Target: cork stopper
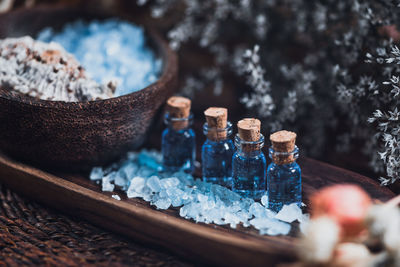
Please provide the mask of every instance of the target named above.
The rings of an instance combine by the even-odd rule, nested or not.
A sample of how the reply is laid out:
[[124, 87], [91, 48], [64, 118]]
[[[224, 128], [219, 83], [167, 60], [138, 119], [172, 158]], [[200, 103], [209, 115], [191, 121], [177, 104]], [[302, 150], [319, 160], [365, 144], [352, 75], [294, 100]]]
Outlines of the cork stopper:
[[258, 119], [252, 118], [246, 118], [241, 120], [237, 123], [239, 136], [242, 140], [251, 142], [254, 141], [258, 141], [260, 137], [260, 131], [261, 123]]
[[[272, 159], [275, 163], [280, 165], [285, 164], [291, 163], [295, 161], [294, 153], [290, 153], [295, 149], [296, 133], [284, 130], [273, 133], [273, 134], [270, 135], [270, 142], [271, 140], [273, 150], [278, 153], [274, 153]], [[279, 153], [287, 153], [289, 154], [281, 154]]]
[[187, 98], [178, 96], [172, 96], [174, 97], [170, 97], [167, 101], [166, 109], [169, 114], [171, 118], [183, 119], [187, 119], [188, 120], [185, 120], [171, 121], [172, 127], [176, 130], [180, 130], [186, 128], [189, 124], [189, 120], [191, 105], [191, 100]]
[[217, 141], [226, 139], [227, 137], [227, 132], [228, 131], [224, 130], [227, 126], [227, 121], [228, 111], [226, 108], [216, 107], [211, 107], [204, 111], [204, 113], [208, 126], [207, 138], [211, 140]]
[[[255, 142], [259, 140], [260, 138], [260, 132], [261, 124], [260, 120], [253, 118], [246, 118], [241, 120], [237, 123], [237, 124], [239, 136], [242, 140], [249, 142]], [[259, 145], [256, 145], [246, 144], [241, 147], [245, 151], [254, 151], [259, 149]]]

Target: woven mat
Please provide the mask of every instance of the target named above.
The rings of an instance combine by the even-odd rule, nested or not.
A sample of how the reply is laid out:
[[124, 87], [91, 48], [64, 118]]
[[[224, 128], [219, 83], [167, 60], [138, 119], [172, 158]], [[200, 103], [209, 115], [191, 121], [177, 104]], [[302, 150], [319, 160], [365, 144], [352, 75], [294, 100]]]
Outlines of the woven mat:
[[23, 198], [0, 184], [0, 266], [42, 265], [84, 266], [121, 266], [125, 265], [136, 266], [188, 266], [190, 265], [164, 252], [140, 245], [132, 241], [98, 228], [84, 221], [64, 215]]

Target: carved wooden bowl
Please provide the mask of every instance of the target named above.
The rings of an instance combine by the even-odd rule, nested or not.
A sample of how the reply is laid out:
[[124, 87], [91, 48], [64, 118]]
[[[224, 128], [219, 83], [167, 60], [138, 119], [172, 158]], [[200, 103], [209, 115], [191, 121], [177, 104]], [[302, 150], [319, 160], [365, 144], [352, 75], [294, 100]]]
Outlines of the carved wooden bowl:
[[[157, 81], [149, 86], [139, 91], [110, 99], [84, 102], [69, 102], [40, 100], [32, 97], [13, 93], [0, 87], [0, 150], [16, 158], [24, 160], [37, 165], [49, 168], [59, 168], [71, 170], [84, 169], [94, 165], [101, 165], [117, 159], [127, 151], [138, 147], [143, 143], [155, 117], [159, 112], [161, 106], [176, 88], [178, 71], [176, 54], [169, 48], [167, 44], [158, 34], [146, 28], [149, 44], [163, 61], [162, 73]], [[23, 9], [8, 13], [0, 16], [0, 38], [28, 35], [34, 36], [47, 25], [59, 30], [65, 23], [81, 18], [86, 20], [107, 18], [108, 16], [93, 11], [89, 12], [72, 8], [43, 6], [31, 9]]]

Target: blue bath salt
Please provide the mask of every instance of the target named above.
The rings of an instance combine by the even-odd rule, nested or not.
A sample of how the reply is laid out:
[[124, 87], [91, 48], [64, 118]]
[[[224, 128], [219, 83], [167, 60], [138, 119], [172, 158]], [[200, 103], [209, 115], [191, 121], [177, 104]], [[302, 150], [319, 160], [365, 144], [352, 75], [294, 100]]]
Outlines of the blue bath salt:
[[60, 44], [69, 52], [73, 54], [85, 69], [89, 77], [93, 79], [99, 83], [106, 84], [111, 81], [116, 82], [117, 86], [115, 96], [125, 95], [143, 89], [156, 81], [160, 74], [162, 66], [162, 61], [155, 56], [153, 51], [146, 44], [146, 35], [143, 28], [134, 24], [115, 19], [109, 19], [102, 21], [92, 21], [88, 23], [80, 20], [67, 24], [64, 27], [60, 32], [56, 32], [51, 28], [45, 28], [38, 35], [37, 39], [46, 42], [56, 42]]
[[309, 214], [304, 214], [298, 205], [284, 205], [279, 214], [267, 209], [268, 199], [265, 195], [261, 198], [261, 203], [251, 198], [242, 197], [238, 194], [225, 187], [196, 178], [182, 169], [174, 173], [163, 171], [163, 154], [157, 151], [142, 150], [138, 152], [129, 152], [124, 160], [117, 162], [106, 168], [98, 167], [93, 168], [89, 178], [100, 183], [103, 191], [109, 191], [119, 195], [124, 191], [127, 198], [140, 198], [149, 203], [157, 209], [165, 210], [171, 207], [178, 210], [181, 217], [200, 223], [223, 225], [228, 225], [232, 228], [236, 228], [238, 224], [246, 228], [252, 226], [263, 235], [287, 235], [291, 229], [290, 223], [297, 220], [300, 224], [300, 230], [304, 229], [308, 222]]

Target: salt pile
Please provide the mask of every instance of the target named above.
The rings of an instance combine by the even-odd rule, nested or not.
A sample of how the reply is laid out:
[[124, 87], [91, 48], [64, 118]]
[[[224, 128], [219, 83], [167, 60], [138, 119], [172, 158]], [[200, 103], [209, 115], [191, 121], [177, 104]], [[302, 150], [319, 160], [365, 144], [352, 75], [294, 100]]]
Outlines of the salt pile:
[[7, 90], [14, 91], [34, 97], [46, 100], [81, 101], [109, 98], [113, 95], [114, 84], [102, 85], [87, 77], [86, 73], [74, 57], [66, 52], [60, 45], [53, 43], [48, 44], [34, 40], [29, 36], [18, 38], [9, 38], [0, 40], [0, 86]]
[[62, 45], [65, 49], [76, 57], [86, 70], [90, 77], [99, 83], [103, 84], [107, 84], [111, 81], [117, 84], [115, 96], [127, 94], [144, 88], [156, 81], [160, 73], [162, 64], [161, 59], [156, 59], [151, 49], [146, 46], [146, 40], [144, 30], [140, 27], [127, 22], [120, 21], [116, 19], [110, 19], [103, 21], [93, 21], [89, 23], [78, 21], [68, 24], [58, 33], [54, 32], [51, 28], [47, 28], [41, 31], [38, 36], [38, 40], [46, 42], [56, 42]]
[[286, 235], [291, 231], [291, 222], [298, 221], [302, 230], [309, 220], [308, 214], [303, 214], [300, 208], [295, 204], [285, 205], [278, 214], [266, 209], [267, 197], [263, 196], [260, 203], [248, 198], [244, 198], [228, 189], [219, 185], [207, 183], [183, 172], [179, 172], [167, 174], [162, 172], [161, 154], [155, 151], [142, 150], [138, 153], [128, 152], [127, 159], [106, 169], [98, 167], [93, 168], [90, 176], [90, 180], [101, 182], [103, 191], [113, 191], [116, 187], [126, 192], [128, 198], [141, 198], [153, 205], [158, 209], [167, 209], [171, 207], [179, 207], [179, 215], [184, 218], [208, 224], [213, 223], [219, 225], [228, 225], [232, 228], [236, 228], [240, 224], [245, 227], [253, 226], [263, 235]]

